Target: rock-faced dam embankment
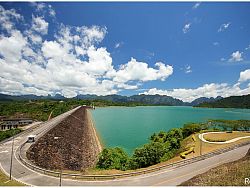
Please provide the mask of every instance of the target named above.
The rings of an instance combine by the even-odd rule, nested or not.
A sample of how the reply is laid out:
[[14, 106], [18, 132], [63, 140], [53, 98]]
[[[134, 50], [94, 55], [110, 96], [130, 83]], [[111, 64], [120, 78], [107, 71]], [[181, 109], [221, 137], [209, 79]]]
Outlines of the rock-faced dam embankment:
[[65, 170], [85, 170], [86, 168], [93, 167], [97, 159], [98, 155], [101, 150], [100, 143], [97, 136], [92, 123], [91, 116], [86, 107], [81, 107], [63, 120], [57, 125], [40, 138], [28, 149], [27, 154], [27, 158], [31, 161], [36, 165], [40, 167], [53, 170], [61, 168]]

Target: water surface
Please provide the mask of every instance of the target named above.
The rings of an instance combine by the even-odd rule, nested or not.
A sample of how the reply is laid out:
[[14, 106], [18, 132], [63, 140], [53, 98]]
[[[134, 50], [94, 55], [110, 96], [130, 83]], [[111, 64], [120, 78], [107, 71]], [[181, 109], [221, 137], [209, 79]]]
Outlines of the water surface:
[[97, 108], [91, 112], [94, 120], [96, 128], [100, 135], [105, 146], [108, 147], [112, 147], [119, 146], [123, 148], [130, 154], [132, 153], [135, 148], [140, 146], [146, 143], [149, 137], [155, 132], [162, 130], [167, 131], [172, 128], [177, 127], [182, 127], [184, 123], [193, 122], [201, 122], [205, 121], [209, 119], [227, 119], [229, 120], [246, 119], [250, 120], [250, 109], [223, 109], [183, 107], [177, 106], [156, 106], [152, 107], [146, 106], [148, 107], [115, 107]]

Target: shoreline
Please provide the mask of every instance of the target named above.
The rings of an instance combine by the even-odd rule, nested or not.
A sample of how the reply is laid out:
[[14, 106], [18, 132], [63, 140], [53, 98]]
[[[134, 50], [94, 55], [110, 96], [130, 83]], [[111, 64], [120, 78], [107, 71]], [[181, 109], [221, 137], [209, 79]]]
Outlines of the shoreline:
[[90, 124], [91, 128], [93, 132], [93, 135], [95, 139], [98, 150], [98, 154], [99, 153], [103, 150], [104, 146], [98, 133], [95, 127], [94, 123], [92, 119], [92, 115], [90, 111], [89, 110], [85, 110], [87, 111], [87, 115], [88, 121]]

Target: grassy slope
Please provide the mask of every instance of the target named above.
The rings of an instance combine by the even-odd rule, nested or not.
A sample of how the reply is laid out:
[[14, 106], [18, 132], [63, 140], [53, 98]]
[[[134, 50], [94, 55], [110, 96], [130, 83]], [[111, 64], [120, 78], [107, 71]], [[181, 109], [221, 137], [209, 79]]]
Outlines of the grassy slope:
[[9, 181], [9, 177], [7, 176], [0, 170], [0, 186], [25, 186], [25, 184], [23, 184], [14, 180]]
[[210, 170], [202, 174], [196, 176], [185, 182], [180, 185], [185, 186], [244, 186], [245, 184], [245, 178], [249, 178], [250, 176], [250, 148], [246, 156], [239, 160], [221, 165]]

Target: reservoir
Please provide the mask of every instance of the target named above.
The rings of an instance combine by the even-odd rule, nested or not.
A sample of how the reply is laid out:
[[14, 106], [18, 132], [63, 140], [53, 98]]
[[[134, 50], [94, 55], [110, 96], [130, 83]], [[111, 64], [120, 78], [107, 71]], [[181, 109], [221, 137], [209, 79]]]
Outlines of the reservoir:
[[149, 137], [155, 132], [163, 131], [167, 131], [172, 128], [176, 128], [181, 127], [186, 123], [195, 122], [203, 122], [209, 119], [227, 119], [229, 120], [246, 119], [250, 120], [250, 109], [212, 108], [196, 108], [184, 106], [147, 106], [145, 107], [113, 107], [97, 108], [91, 112], [97, 130], [105, 147], [113, 147], [117, 146], [121, 147], [130, 154], [132, 154], [134, 149], [141, 146], [147, 142]]

